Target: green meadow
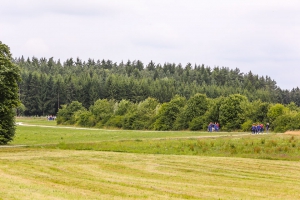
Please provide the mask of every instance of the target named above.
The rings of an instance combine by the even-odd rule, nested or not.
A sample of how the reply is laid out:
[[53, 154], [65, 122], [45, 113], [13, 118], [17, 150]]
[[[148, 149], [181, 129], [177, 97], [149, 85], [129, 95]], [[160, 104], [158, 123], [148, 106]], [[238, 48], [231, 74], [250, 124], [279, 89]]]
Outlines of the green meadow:
[[0, 199], [299, 199], [300, 155], [300, 137], [296, 135], [274, 134], [251, 135], [250, 133], [221, 132], [215, 133], [184, 131], [147, 131], [92, 129], [79, 129], [75, 127], [56, 126], [54, 121], [49, 121], [45, 119], [21, 118], [16, 120], [23, 125], [18, 125], [14, 141], [7, 146], [0, 148], [0, 174], [2, 178], [0, 195]]

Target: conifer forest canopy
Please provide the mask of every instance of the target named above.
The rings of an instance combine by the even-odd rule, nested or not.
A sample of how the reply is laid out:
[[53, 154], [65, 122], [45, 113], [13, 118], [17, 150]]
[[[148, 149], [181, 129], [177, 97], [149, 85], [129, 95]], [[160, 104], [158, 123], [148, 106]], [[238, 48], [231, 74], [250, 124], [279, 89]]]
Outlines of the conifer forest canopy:
[[[300, 105], [300, 91], [298, 87], [291, 90], [283, 90], [276, 85], [276, 81], [267, 76], [259, 76], [251, 72], [243, 73], [237, 68], [233, 69], [226, 67], [216, 67], [212, 68], [203, 64], [199, 65], [188, 64], [183, 66], [179, 63], [166, 63], [162, 64], [151, 61], [145, 64], [138, 60], [117, 63], [110, 60], [96, 60], [90, 59], [86, 61], [71, 58], [62, 63], [51, 58], [22, 58], [16, 58], [12, 61], [20, 67], [22, 80], [19, 84], [19, 92], [22, 105], [18, 110], [18, 115], [35, 116], [57, 115], [59, 109], [63, 108], [60, 114], [69, 109], [69, 114], [70, 119], [60, 118], [60, 123], [74, 123], [84, 126], [110, 126], [131, 129], [155, 129], [159, 130], [182, 129], [205, 129], [206, 124], [210, 121], [223, 121], [223, 127], [229, 130], [242, 128], [243, 123], [248, 122], [247, 127], [255, 122], [266, 122], [272, 120], [266, 115], [271, 107], [278, 104], [295, 109]], [[249, 105], [259, 107], [258, 114], [262, 116], [255, 116], [250, 112], [251, 117], [245, 116], [241, 118], [240, 113], [245, 111], [242, 103], [239, 109], [231, 119], [237, 121], [233, 124], [227, 123], [229, 119], [223, 118], [219, 112], [223, 104], [223, 116], [226, 109], [223, 103], [229, 100], [237, 103], [247, 101]], [[136, 123], [137, 116], [130, 118], [124, 117], [129, 108], [134, 109], [129, 112], [133, 114], [138, 113], [138, 108], [143, 102], [154, 109], [157, 114], [149, 114], [154, 116], [145, 119], [150, 124], [133, 125], [132, 122]], [[193, 104], [192, 99], [198, 99], [200, 94], [205, 96], [204, 105], [192, 114], [188, 114], [189, 104]], [[202, 121], [201, 127], [196, 127], [190, 123], [194, 120]], [[174, 113], [170, 120], [168, 114], [165, 119], [161, 115], [165, 112]], [[97, 111], [97, 104], [105, 106], [107, 110]], [[104, 116], [98, 116], [92, 113], [102, 112]], [[128, 109], [121, 111], [122, 104]], [[84, 113], [78, 113], [72, 117], [79, 109]], [[112, 114], [120, 118], [111, 118]], [[176, 107], [169, 108], [172, 103]], [[85, 117], [93, 120], [83, 119]], [[71, 109], [71, 105], [76, 107]], [[213, 109], [218, 110], [213, 113]]]

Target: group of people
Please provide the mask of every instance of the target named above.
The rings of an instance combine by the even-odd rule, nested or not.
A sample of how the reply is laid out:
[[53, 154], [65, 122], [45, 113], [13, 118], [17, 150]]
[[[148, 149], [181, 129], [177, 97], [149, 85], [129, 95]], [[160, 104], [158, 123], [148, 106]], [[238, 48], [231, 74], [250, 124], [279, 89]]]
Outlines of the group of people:
[[[269, 123], [266, 123], [266, 125], [264, 129], [264, 124], [260, 123], [254, 124], [256, 123], [252, 124], [252, 129], [251, 127], [252, 133], [253, 134], [262, 134], [265, 129], [268, 134], [270, 127]], [[220, 127], [219, 123], [215, 122], [215, 123], [210, 122], [208, 126], [208, 132], [220, 131]]]
[[48, 122], [49, 121], [52, 120], [56, 120], [56, 116], [50, 115], [48, 116], [47, 117]]
[[[251, 127], [252, 133], [253, 134], [259, 134], [264, 132], [264, 125], [262, 124], [257, 123], [259, 124], [252, 124], [252, 129]], [[269, 128], [269, 123], [267, 123], [266, 126], [266, 131], [268, 134]]]
[[211, 132], [215, 131], [219, 131], [220, 125], [219, 127], [219, 123], [215, 122], [215, 123], [210, 122], [208, 126], [208, 131]]

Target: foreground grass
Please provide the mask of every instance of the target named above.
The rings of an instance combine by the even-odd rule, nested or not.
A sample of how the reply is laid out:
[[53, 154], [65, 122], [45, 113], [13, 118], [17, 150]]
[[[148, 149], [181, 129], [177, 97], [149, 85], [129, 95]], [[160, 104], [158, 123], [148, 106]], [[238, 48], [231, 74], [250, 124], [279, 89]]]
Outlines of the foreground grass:
[[68, 150], [85, 150], [108, 151], [134, 153], [155, 154], [193, 155], [210, 156], [234, 157], [255, 158], [267, 159], [290, 160], [300, 161], [300, 136], [294, 136], [282, 134], [275, 134], [255, 135], [236, 133], [215, 133], [183, 131], [168, 132], [150, 131], [103, 130], [95, 129], [69, 129], [57, 127], [48, 127], [18, 126], [16, 136], [14, 140], [11, 144], [16, 145], [25, 145], [46, 148], [54, 148]]
[[[300, 176], [300, 163], [291, 160], [299, 160], [299, 136], [293, 136], [281, 134], [257, 135], [244, 135], [240, 133], [165, 132], [127, 131], [118, 130], [78, 129], [63, 128], [53, 125], [49, 126], [43, 122], [38, 125], [47, 125], [47, 127], [25, 126], [18, 126], [15, 139], [11, 145], [18, 144], [29, 145], [25, 148], [0, 148], [0, 199], [121, 199], [300, 199], [300, 184], [298, 180]], [[254, 158], [269, 158], [267, 159], [252, 159]]]
[[134, 153], [157, 154], [190, 155], [211, 156], [234, 157], [256, 158], [265, 159], [290, 160], [300, 161], [300, 136], [277, 135], [273, 135], [249, 136], [230, 137], [232, 136], [223, 137], [209, 138], [174, 139], [150, 140], [132, 140], [110, 141], [87, 143], [65, 143], [63, 142], [55, 145], [47, 146], [47, 148], [53, 148], [73, 150], [89, 150], [104, 151], [125, 152]]
[[160, 155], [91, 151], [55, 150], [24, 148], [20, 149], [0, 149], [0, 166], [1, 186], [0, 199], [300, 199], [300, 186], [299, 178], [300, 176], [300, 162], [233, 158], [172, 155]]

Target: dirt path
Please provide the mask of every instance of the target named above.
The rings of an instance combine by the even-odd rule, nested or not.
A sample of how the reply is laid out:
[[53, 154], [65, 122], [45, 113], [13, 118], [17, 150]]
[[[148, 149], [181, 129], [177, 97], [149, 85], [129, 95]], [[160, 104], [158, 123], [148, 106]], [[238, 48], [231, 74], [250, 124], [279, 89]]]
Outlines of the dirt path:
[[285, 132], [285, 134], [294, 135], [300, 135], [300, 131], [289, 131]]
[[[61, 126], [53, 126], [41, 125], [37, 125], [25, 124], [21, 122], [16, 123], [17, 125], [22, 126], [27, 126], [38, 127], [53, 128], [59, 128], [70, 129], [74, 129], [89, 130], [105, 130], [107, 129], [103, 129], [87, 128], [77, 127]], [[108, 131], [114, 131], [116, 130], [106, 130]]]
[[24, 147], [28, 147], [28, 145], [0, 145], [0, 148], [11, 148]]

